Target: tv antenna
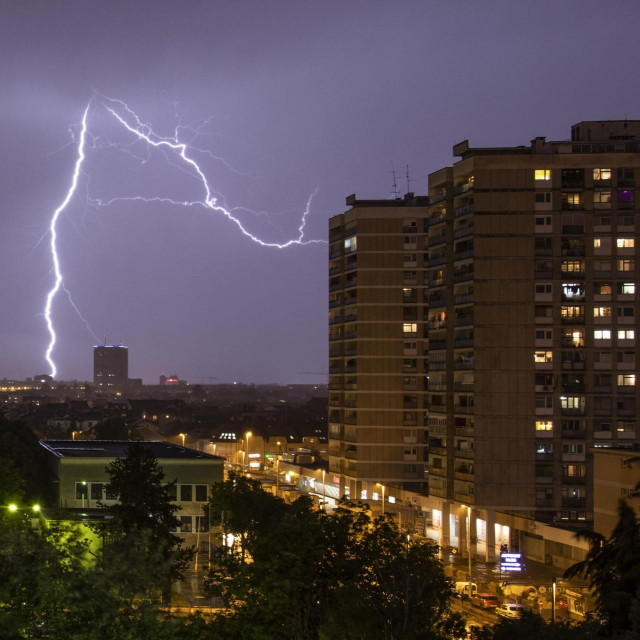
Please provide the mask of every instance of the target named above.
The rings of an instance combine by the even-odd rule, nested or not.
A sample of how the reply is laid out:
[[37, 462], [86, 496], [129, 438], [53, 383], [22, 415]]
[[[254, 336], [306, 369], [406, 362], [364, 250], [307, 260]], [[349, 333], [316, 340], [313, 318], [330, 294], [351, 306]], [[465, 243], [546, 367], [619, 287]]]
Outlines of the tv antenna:
[[392, 166], [393, 188], [392, 192], [394, 196], [394, 200], [399, 198], [399, 194], [397, 180], [397, 176], [395, 170], [395, 168], [392, 163]]
[[407, 163], [406, 168], [406, 175], [407, 189], [407, 193], [411, 193], [410, 183], [414, 180], [410, 179], [410, 174], [409, 169], [410, 167]]

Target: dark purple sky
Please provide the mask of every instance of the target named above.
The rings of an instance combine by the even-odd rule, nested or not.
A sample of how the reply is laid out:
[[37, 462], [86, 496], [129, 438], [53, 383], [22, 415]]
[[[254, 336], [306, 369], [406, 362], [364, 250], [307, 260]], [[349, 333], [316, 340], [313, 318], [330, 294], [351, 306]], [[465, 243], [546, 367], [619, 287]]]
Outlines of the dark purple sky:
[[[159, 135], [172, 136], [177, 124], [204, 123], [197, 138], [182, 128], [182, 139], [212, 153], [194, 153], [212, 186], [249, 229], [267, 241], [282, 243], [296, 236], [301, 213], [315, 188], [305, 238], [326, 239], [327, 218], [344, 210], [344, 196], [390, 197], [392, 163], [401, 174], [409, 163], [414, 192], [426, 192], [426, 174], [452, 162], [451, 146], [467, 137], [473, 146], [526, 144], [536, 135], [565, 140], [571, 124], [586, 119], [640, 118], [638, 25], [640, 5], [637, 0], [619, 1], [346, 1], [88, 1], [23, 0], [0, 3], [0, 126], [2, 135], [0, 193], [0, 376], [23, 378], [50, 370], [43, 356], [49, 339], [41, 312], [53, 278], [47, 230], [51, 216], [69, 190], [77, 149], [69, 130], [75, 130], [94, 91], [126, 101]], [[206, 209], [131, 202], [101, 208], [87, 205], [87, 195], [104, 200], [136, 195], [198, 201], [204, 197], [201, 183], [172, 155], [147, 151], [95, 101], [89, 116], [90, 146], [77, 194], [58, 221], [60, 259], [66, 286], [95, 333], [130, 347], [130, 375], [153, 383], [162, 372], [197, 381], [199, 377], [216, 376], [218, 381], [269, 382], [322, 382], [327, 368], [327, 248], [323, 243], [277, 250], [260, 246], [245, 237], [226, 218]], [[60, 379], [91, 378], [93, 338], [61, 294], [52, 307], [58, 341], [53, 355]]]

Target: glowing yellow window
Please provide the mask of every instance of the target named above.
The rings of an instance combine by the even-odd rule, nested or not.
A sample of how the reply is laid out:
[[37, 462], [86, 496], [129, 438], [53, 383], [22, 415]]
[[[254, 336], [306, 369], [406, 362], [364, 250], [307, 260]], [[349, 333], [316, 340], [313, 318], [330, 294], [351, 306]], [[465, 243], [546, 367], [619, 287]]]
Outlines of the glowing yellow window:
[[549, 181], [551, 178], [551, 169], [534, 169], [534, 176], [536, 181]]

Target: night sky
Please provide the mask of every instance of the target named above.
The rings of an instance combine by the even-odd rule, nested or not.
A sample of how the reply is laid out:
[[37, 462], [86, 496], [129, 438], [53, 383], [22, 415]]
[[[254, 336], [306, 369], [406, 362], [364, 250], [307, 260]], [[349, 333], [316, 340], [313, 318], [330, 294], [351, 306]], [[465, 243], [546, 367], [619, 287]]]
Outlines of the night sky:
[[[90, 100], [87, 155], [76, 194], [57, 222], [59, 254], [65, 285], [98, 339], [130, 346], [130, 376], [156, 383], [159, 374], [176, 374], [195, 383], [214, 375], [218, 382], [325, 382], [327, 367], [327, 244], [295, 245], [285, 249], [265, 248], [243, 236], [232, 222], [209, 209], [136, 201], [97, 206], [95, 202], [137, 196], [196, 201], [205, 199], [202, 184], [178, 156], [142, 145], [105, 110], [102, 95], [124, 101], [160, 136], [173, 136], [179, 124], [180, 140], [200, 149], [193, 153], [218, 197], [250, 232], [268, 242], [283, 243], [295, 237], [309, 197], [316, 191], [307, 220], [305, 239], [327, 239], [327, 218], [345, 210], [344, 197], [354, 192], [361, 198], [392, 198], [392, 166], [396, 167], [400, 192], [406, 192], [405, 165], [410, 165], [411, 191], [426, 193], [427, 174], [452, 163], [451, 146], [466, 138], [472, 146], [526, 145], [535, 136], [566, 140], [572, 124], [587, 119], [640, 119], [639, 8], [638, 0], [466, 1], [274, 1], [0, 1], [0, 166], [0, 377], [22, 378], [50, 371], [44, 355], [49, 338], [41, 310], [54, 278], [47, 232], [52, 214], [69, 191], [78, 148], [79, 123]], [[61, 292], [55, 299], [52, 312], [58, 338], [53, 356], [61, 379], [91, 379], [94, 338]]]

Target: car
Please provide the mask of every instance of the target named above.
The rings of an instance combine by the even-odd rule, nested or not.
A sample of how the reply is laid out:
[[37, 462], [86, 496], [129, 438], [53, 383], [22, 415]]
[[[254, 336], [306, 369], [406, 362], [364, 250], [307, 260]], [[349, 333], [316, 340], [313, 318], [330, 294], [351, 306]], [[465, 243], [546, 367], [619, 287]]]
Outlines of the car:
[[517, 619], [521, 617], [523, 612], [527, 609], [524, 605], [516, 603], [505, 603], [495, 609], [495, 613], [499, 616], [506, 618], [513, 619]]
[[500, 604], [498, 597], [496, 595], [489, 593], [476, 593], [471, 596], [471, 602], [472, 606], [481, 608], [486, 609], [497, 608]]

